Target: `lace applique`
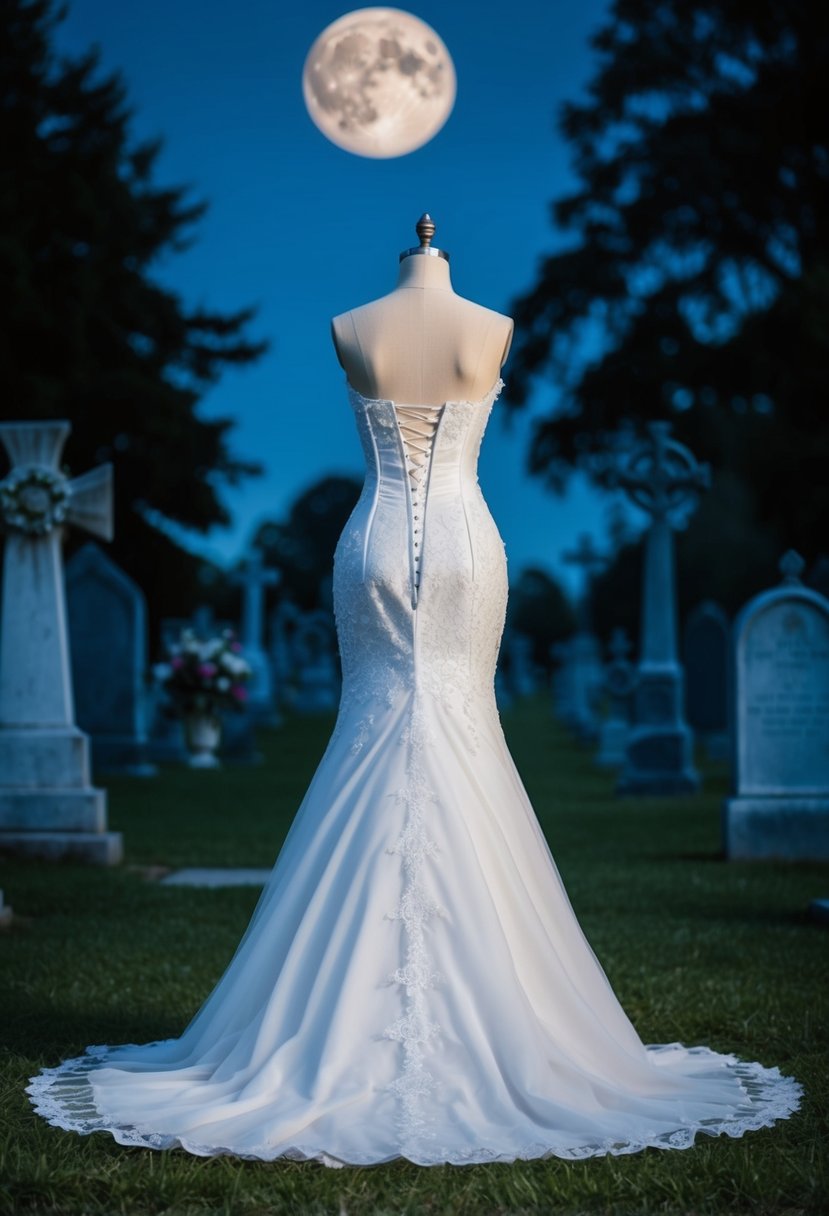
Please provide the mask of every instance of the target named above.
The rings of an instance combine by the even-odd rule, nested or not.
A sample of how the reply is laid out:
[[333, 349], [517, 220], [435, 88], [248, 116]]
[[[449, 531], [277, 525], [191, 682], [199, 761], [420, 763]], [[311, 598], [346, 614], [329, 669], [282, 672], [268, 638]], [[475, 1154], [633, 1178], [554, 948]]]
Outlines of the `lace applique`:
[[420, 691], [415, 691], [408, 725], [399, 741], [407, 746], [406, 785], [392, 795], [406, 810], [403, 830], [396, 843], [387, 849], [387, 853], [401, 856], [403, 880], [400, 904], [385, 916], [403, 923], [405, 951], [403, 964], [389, 975], [388, 981], [403, 986], [403, 1012], [381, 1035], [402, 1045], [403, 1055], [400, 1073], [388, 1088], [400, 1099], [398, 1125], [402, 1145], [427, 1142], [433, 1135], [420, 1101], [434, 1090], [436, 1082], [426, 1065], [425, 1045], [441, 1032], [439, 1026], [429, 1018], [426, 992], [443, 978], [432, 967], [427, 944], [427, 923], [431, 917], [445, 915], [444, 910], [430, 895], [424, 881], [424, 863], [437, 855], [438, 846], [427, 830], [425, 815], [428, 806], [439, 801], [426, 778], [423, 750], [431, 736], [427, 729]]

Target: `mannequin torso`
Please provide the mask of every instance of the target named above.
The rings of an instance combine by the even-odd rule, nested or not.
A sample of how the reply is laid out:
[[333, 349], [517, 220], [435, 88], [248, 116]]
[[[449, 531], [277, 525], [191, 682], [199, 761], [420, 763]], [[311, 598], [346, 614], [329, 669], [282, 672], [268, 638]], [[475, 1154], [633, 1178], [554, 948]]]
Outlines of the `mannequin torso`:
[[447, 401], [479, 401], [495, 382], [508, 354], [513, 332], [513, 320], [456, 295], [451, 284], [448, 262], [440, 256], [410, 254], [401, 263], [397, 287], [386, 296], [332, 319], [332, 334], [337, 355], [351, 385], [363, 396], [405, 403], [440, 405]]

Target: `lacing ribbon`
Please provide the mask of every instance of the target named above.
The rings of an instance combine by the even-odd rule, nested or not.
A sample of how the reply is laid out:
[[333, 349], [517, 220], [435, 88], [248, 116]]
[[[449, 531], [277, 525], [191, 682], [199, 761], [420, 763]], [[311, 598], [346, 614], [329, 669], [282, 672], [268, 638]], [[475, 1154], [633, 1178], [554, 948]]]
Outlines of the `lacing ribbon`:
[[443, 406], [409, 405], [396, 405], [401, 435], [405, 444], [409, 467], [408, 471], [413, 491], [420, 488], [423, 474], [427, 466], [434, 436]]

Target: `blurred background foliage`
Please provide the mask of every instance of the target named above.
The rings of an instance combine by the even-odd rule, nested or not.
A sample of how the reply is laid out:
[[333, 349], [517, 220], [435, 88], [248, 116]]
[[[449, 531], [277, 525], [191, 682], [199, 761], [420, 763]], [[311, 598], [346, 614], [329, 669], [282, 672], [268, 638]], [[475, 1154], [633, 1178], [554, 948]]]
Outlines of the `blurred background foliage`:
[[252, 309], [226, 314], [193, 309], [155, 279], [156, 267], [190, 242], [206, 204], [188, 200], [186, 188], [155, 186], [152, 175], [160, 144], [132, 144], [125, 86], [117, 73], [102, 75], [95, 51], [75, 60], [56, 56], [51, 39], [62, 12], [48, 0], [3, 0], [0, 19], [0, 290], [5, 315], [0, 333], [0, 369], [6, 416], [31, 419], [68, 418], [73, 427], [63, 458], [74, 475], [108, 459], [115, 467], [115, 531], [111, 557], [143, 587], [154, 615], [187, 613], [198, 596], [204, 562], [174, 540], [176, 527], [203, 532], [230, 519], [219, 490], [259, 471], [257, 463], [236, 457], [229, 445], [230, 419], [206, 419], [197, 410], [207, 390], [227, 368], [248, 365], [265, 351], [266, 343], [249, 337]]
[[[551, 205], [551, 222], [566, 246], [541, 261], [536, 280], [512, 305], [517, 325], [506, 404], [519, 410], [538, 389], [555, 388], [555, 405], [536, 424], [529, 467], [553, 486], [563, 486], [575, 467], [587, 467], [626, 422], [671, 418], [676, 436], [713, 467], [714, 485], [678, 543], [682, 605], [712, 595], [734, 612], [748, 594], [777, 580], [776, 562], [785, 547], [796, 547], [813, 567], [827, 551], [829, 440], [829, 5], [798, 0], [615, 0], [606, 25], [593, 38], [598, 64], [585, 101], [563, 107], [558, 125], [571, 146], [578, 187]], [[631, 615], [638, 557], [624, 545], [614, 566], [595, 582], [597, 624], [604, 629], [610, 612]]]
[[[615, 0], [592, 43], [598, 60], [585, 100], [564, 106], [558, 124], [571, 149], [578, 187], [550, 205], [552, 225], [563, 246], [541, 260], [536, 280], [513, 303], [516, 326], [506, 404], [516, 411], [532, 401], [553, 403], [535, 426], [528, 467], [555, 489], [613, 443], [622, 425], [669, 417], [677, 437], [714, 468], [713, 487], [678, 540], [680, 609], [711, 596], [733, 614], [749, 594], [776, 581], [779, 554], [790, 545], [805, 555], [815, 583], [826, 583], [829, 469], [829, 5], [798, 0]], [[205, 417], [199, 408], [218, 377], [260, 359], [268, 343], [252, 335], [253, 309], [224, 314], [191, 307], [157, 280], [158, 267], [194, 240], [205, 203], [153, 180], [159, 144], [133, 144], [125, 85], [117, 73], [102, 75], [95, 52], [74, 60], [57, 56], [51, 43], [61, 10], [49, 0], [3, 0], [0, 18], [0, 275], [5, 322], [0, 329], [0, 376], [15, 417], [68, 417], [74, 426], [64, 457], [75, 474], [107, 459], [115, 464], [116, 534], [111, 556], [145, 589], [154, 627], [162, 616], [185, 616], [200, 600], [230, 612], [239, 600], [220, 570], [187, 549], [186, 537], [229, 520], [221, 490], [262, 470], [231, 449], [232, 419]], [[307, 489], [283, 518], [262, 523], [253, 539], [281, 572], [280, 590], [308, 608], [329, 603], [333, 547], [360, 490], [356, 480], [328, 475]], [[594, 582], [594, 622], [601, 635], [620, 622], [637, 632], [640, 551], [630, 524], [620, 514], [611, 530], [612, 562]], [[573, 621], [559, 586], [540, 569], [513, 578], [510, 623], [533, 637], [538, 662]], [[570, 538], [552, 536], [555, 514], [551, 500], [551, 546], [565, 547]]]

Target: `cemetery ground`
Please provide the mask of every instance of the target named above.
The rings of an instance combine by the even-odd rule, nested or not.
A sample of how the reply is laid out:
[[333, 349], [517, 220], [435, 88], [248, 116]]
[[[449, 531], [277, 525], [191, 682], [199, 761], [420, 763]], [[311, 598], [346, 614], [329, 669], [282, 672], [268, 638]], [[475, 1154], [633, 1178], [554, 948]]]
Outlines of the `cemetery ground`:
[[569, 1162], [555, 1158], [510, 1164], [422, 1168], [400, 1161], [369, 1168], [328, 1169], [315, 1163], [246, 1161], [122, 1147], [104, 1132], [83, 1137], [54, 1128], [35, 1114], [24, 1091], [29, 1075], [95, 1043], [143, 1042], [178, 1035], [219, 978], [248, 922], [259, 892], [254, 887], [208, 890], [158, 885], [158, 866], [270, 867], [324, 747], [334, 718], [294, 718], [261, 736], [264, 766], [207, 772], [168, 767], [155, 780], [109, 780], [111, 827], [124, 832], [127, 862], [114, 870], [71, 864], [1, 863], [0, 882], [17, 920], [0, 938], [0, 1024], [6, 1049], [0, 1091], [0, 1212], [74, 1214], [192, 1213], [476, 1216], [596, 1213], [795, 1214], [827, 1212], [829, 1201], [825, 1112], [829, 1106], [829, 934], [806, 916], [810, 899], [829, 894], [829, 867], [804, 863], [725, 863], [720, 856], [720, 805], [727, 788], [725, 765], [703, 765], [704, 793], [693, 797], [616, 800], [612, 777], [551, 721], [545, 699], [522, 702], [502, 716], [507, 737], [585, 933], [644, 1043], [703, 1044], [781, 1069], [806, 1087], [801, 1107], [791, 1118], [740, 1138], [700, 1136], [689, 1150], [659, 1150]]

